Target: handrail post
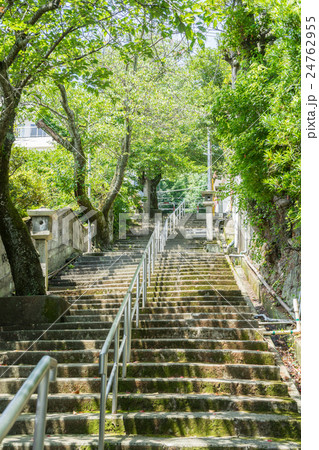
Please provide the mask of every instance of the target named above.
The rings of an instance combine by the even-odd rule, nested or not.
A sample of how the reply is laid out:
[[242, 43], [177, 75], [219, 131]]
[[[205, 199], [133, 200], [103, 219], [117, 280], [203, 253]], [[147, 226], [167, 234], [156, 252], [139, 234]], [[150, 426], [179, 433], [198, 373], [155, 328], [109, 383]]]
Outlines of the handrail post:
[[128, 313], [129, 317], [128, 326], [127, 348], [127, 362], [130, 362], [131, 352], [131, 342], [132, 324], [132, 294], [133, 293], [129, 292], [128, 307]]
[[155, 256], [155, 239], [153, 239], [152, 244], [151, 262], [151, 272], [153, 275], [154, 270]]
[[115, 372], [113, 381], [112, 402], [112, 414], [115, 414], [117, 411], [118, 389], [118, 385], [119, 353], [119, 331], [120, 325], [118, 325], [114, 338], [114, 358], [113, 356], [115, 367]]
[[[103, 372], [101, 375], [101, 389], [100, 404], [99, 427], [99, 437], [98, 450], [104, 450], [104, 446], [105, 426], [105, 417], [106, 405], [107, 397], [106, 399], [107, 377], [107, 355], [105, 355], [105, 360], [103, 355], [104, 364], [103, 365]], [[101, 362], [101, 356], [100, 358], [100, 364]]]
[[139, 272], [136, 281], [136, 301], [137, 305], [136, 314], [136, 327], [138, 327], [139, 319], [139, 308], [140, 286], [140, 274]]
[[50, 374], [48, 370], [47, 372], [41, 381], [38, 387], [38, 395], [36, 411], [35, 424], [34, 440], [33, 449], [36, 450], [42, 450], [44, 445], [44, 441], [46, 424], [46, 417], [48, 400], [49, 380]]
[[143, 296], [142, 303], [143, 309], [146, 305], [147, 295], [147, 262], [146, 255], [143, 262]]
[[150, 285], [151, 281], [151, 263], [150, 258], [151, 260], [150, 255], [151, 257], [150, 251], [150, 247], [149, 245], [148, 252], [147, 264], [148, 274], [148, 285]]
[[129, 315], [128, 302], [125, 307], [124, 318], [123, 339], [126, 339], [123, 350], [122, 367], [122, 378], [126, 377], [127, 370], [128, 354], [128, 345], [129, 325]]

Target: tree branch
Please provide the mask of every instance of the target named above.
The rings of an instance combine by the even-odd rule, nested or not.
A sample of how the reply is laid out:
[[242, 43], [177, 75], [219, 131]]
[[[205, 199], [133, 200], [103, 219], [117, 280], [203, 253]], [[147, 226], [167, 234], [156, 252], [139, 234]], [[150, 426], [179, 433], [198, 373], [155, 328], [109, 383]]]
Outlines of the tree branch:
[[[4, 61], [6, 68], [10, 67], [13, 63], [17, 57], [19, 53], [25, 49], [29, 41], [32, 39], [33, 35], [27, 36], [26, 31], [20, 31], [16, 33], [16, 40]], [[55, 0], [43, 5], [38, 9], [27, 23], [26, 25], [32, 26], [36, 24], [38, 21], [46, 12], [53, 11], [58, 8], [60, 4], [60, 0]]]
[[41, 119], [36, 123], [37, 126], [43, 130], [49, 135], [59, 144], [63, 146], [64, 148], [72, 153], [74, 152], [74, 150], [73, 146], [70, 141], [62, 137]]

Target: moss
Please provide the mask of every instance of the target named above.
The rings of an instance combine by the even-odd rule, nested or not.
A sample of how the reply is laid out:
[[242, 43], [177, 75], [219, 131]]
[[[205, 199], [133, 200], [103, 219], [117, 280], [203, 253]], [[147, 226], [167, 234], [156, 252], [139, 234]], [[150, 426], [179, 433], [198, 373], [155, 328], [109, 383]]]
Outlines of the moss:
[[45, 300], [44, 308], [43, 310], [43, 314], [47, 319], [49, 322], [53, 322], [57, 317], [59, 315], [59, 311], [58, 310], [60, 309], [58, 303], [57, 305], [56, 299], [55, 299], [48, 297]]

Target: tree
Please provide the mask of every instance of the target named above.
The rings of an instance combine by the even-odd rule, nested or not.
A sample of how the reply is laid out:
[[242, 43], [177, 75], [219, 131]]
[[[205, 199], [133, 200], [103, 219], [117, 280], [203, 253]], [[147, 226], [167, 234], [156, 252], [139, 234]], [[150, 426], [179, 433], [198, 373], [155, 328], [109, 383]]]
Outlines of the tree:
[[172, 51], [173, 46], [170, 42], [158, 57], [162, 70], [158, 71], [148, 68], [149, 80], [144, 87], [144, 97], [145, 113], [141, 116], [132, 147], [132, 156], [129, 163], [130, 168], [136, 173], [144, 193], [144, 212], [152, 215], [158, 208], [157, 187], [162, 179], [176, 179], [181, 173], [202, 170], [203, 152], [202, 144], [196, 135], [198, 122], [201, 112], [200, 108], [194, 104], [193, 97], [194, 87], [192, 78], [187, 65], [187, 53], [181, 44], [177, 51]]
[[247, 211], [251, 223], [261, 239], [267, 243], [267, 260], [272, 263], [277, 260], [299, 226], [300, 210], [300, 94], [299, 90], [300, 78], [300, 12], [298, 2], [284, 2], [271, 4], [265, 1], [253, 5], [243, 6], [233, 12], [235, 16], [239, 10], [241, 20], [233, 20], [225, 30], [225, 37], [222, 42], [222, 49], [226, 46], [236, 50], [242, 68], [238, 73], [235, 88], [226, 83], [212, 101], [212, 121], [216, 128], [215, 138], [225, 150], [226, 168], [230, 178], [229, 191], [237, 195], [240, 208]]
[[[110, 3], [106, 1], [92, 2], [76, 0], [66, 6], [59, 0], [44, 1], [32, 0], [24, 3], [7, 0], [2, 7], [0, 14], [1, 27], [0, 31], [3, 44], [0, 60], [0, 83], [1, 105], [0, 130], [0, 232], [8, 257], [17, 295], [43, 294], [45, 290], [40, 264], [29, 234], [11, 200], [9, 192], [9, 167], [11, 151], [14, 138], [14, 126], [17, 112], [23, 92], [30, 87], [36, 85], [43, 77], [52, 76], [61, 82], [66, 79], [70, 80], [88, 71], [94, 54], [110, 43], [118, 46], [120, 37], [130, 32], [134, 34], [138, 21], [131, 18], [143, 16], [147, 13], [155, 24], [162, 24], [161, 30], [164, 35], [170, 35], [172, 26], [187, 33], [193, 39], [192, 27], [194, 23], [194, 18], [184, 23], [185, 15], [191, 16], [192, 3], [175, 1], [169, 5], [164, 1], [159, 0], [156, 4], [145, 5], [132, 1], [125, 5], [121, 2]], [[148, 32], [148, 27], [141, 21], [142, 25]], [[130, 42], [122, 47], [130, 47]]]

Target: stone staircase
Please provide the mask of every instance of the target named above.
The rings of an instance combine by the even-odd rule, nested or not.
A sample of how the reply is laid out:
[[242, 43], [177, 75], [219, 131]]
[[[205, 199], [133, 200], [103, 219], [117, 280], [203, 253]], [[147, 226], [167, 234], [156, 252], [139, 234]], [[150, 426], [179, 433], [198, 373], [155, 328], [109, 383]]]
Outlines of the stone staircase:
[[[148, 292], [147, 307], [140, 313], [140, 328], [133, 328], [131, 361], [126, 378], [119, 381], [118, 415], [107, 414], [105, 448], [124, 449], [129, 448], [152, 449], [295, 449], [299, 448], [300, 428], [298, 405], [289, 379], [282, 380], [282, 369], [276, 352], [263, 337], [253, 312], [235, 281], [233, 273], [223, 254], [209, 254], [203, 251], [203, 240], [185, 240], [180, 234], [168, 241], [165, 251], [157, 263]], [[63, 322], [26, 327], [22, 330], [6, 329], [1, 332], [0, 406], [1, 412], [43, 355], [50, 355], [58, 360], [58, 380], [51, 385], [48, 404], [46, 449], [97, 449], [100, 379], [98, 373], [98, 354], [124, 296], [141, 254], [141, 246], [133, 240], [132, 244], [123, 243], [124, 253], [117, 251], [100, 254], [86, 254], [51, 282], [50, 289], [54, 294], [65, 295], [73, 304]], [[31, 400], [3, 443], [3, 449], [31, 449], [36, 395]], [[112, 404], [108, 398], [108, 410]]]

